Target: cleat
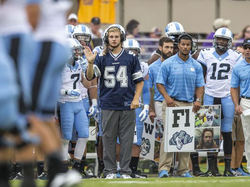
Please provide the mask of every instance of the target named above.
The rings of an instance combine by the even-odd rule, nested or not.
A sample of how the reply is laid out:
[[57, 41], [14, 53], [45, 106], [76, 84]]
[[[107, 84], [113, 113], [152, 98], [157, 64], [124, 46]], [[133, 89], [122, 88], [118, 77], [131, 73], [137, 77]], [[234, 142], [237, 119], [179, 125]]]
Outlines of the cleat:
[[226, 170], [225, 169], [223, 176], [228, 177], [235, 177], [234, 173], [232, 171]]
[[132, 172], [131, 177], [134, 178], [147, 178], [147, 175], [143, 175], [136, 172]]
[[43, 173], [37, 177], [39, 178], [36, 179], [41, 180], [47, 180], [48, 177], [46, 173], [45, 172], [41, 172]]
[[204, 177], [208, 177], [209, 175], [201, 171], [200, 168], [196, 168], [198, 169], [194, 169], [193, 174], [195, 176]]
[[63, 187], [65, 186], [70, 187], [80, 183], [81, 181], [80, 177], [79, 177], [80, 175], [76, 170], [72, 169], [65, 173], [61, 173], [57, 174], [49, 186], [50, 187]]
[[23, 180], [23, 175], [19, 172], [17, 173], [16, 174], [13, 179], [14, 180]]

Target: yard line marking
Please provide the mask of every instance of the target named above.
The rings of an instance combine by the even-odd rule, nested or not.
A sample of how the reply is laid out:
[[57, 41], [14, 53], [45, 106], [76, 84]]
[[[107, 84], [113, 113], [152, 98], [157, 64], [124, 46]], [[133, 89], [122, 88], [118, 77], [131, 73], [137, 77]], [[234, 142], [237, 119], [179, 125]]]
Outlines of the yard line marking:
[[234, 179], [218, 180], [187, 180], [171, 180], [165, 179], [167, 180], [163, 180], [147, 181], [134, 181], [136, 180], [128, 181], [124, 180], [118, 181], [110, 181], [107, 183], [118, 184], [132, 184], [136, 183], [141, 184], [158, 183], [219, 183], [217, 182], [224, 183], [230, 183], [235, 182], [239, 183], [250, 182], [250, 179]]

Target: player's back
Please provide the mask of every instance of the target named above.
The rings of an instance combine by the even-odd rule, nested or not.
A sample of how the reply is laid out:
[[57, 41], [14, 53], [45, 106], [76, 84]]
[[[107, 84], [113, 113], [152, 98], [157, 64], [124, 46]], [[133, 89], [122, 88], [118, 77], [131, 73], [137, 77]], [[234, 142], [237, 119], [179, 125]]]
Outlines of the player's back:
[[225, 97], [230, 94], [230, 87], [232, 70], [235, 64], [241, 59], [241, 55], [237, 52], [233, 50], [230, 49], [222, 55], [219, 55], [214, 48], [209, 48], [211, 49], [205, 49], [201, 51], [197, 60], [198, 61], [203, 64], [207, 67], [205, 93], [214, 97]]
[[66, 38], [65, 27], [66, 23], [66, 19], [67, 13], [71, 5], [71, 2], [67, 0], [42, 0], [40, 6], [40, 17], [38, 25], [34, 35], [37, 40], [42, 40], [42, 41], [46, 40], [53, 41], [60, 43], [64, 43]]

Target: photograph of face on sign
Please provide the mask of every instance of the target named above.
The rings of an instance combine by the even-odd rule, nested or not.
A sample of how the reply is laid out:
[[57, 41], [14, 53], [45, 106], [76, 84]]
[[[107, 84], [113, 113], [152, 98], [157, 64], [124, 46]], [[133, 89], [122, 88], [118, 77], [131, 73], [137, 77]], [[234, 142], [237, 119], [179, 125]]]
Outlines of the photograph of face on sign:
[[195, 129], [195, 147], [196, 151], [215, 151], [219, 149], [220, 145], [220, 128], [218, 127], [215, 127], [211, 128], [199, 128]]
[[163, 137], [163, 125], [162, 118], [157, 117], [157, 119], [156, 117], [154, 121], [155, 123], [155, 130], [156, 128], [155, 133], [155, 139], [157, 142], [161, 142]]
[[212, 105], [208, 106], [201, 106], [201, 109], [196, 113], [195, 118], [195, 128], [206, 127], [217, 127], [221, 125], [221, 105]]

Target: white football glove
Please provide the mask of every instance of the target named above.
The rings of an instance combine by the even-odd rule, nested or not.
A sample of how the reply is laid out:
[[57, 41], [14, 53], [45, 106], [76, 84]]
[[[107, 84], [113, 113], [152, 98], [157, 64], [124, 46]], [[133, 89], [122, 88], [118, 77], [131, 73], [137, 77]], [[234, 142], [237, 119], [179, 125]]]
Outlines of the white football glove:
[[149, 113], [149, 105], [144, 105], [144, 107], [142, 111], [139, 115], [140, 120], [141, 122], [145, 121]]
[[78, 96], [79, 98], [81, 94], [80, 90], [76, 89], [70, 90], [70, 89], [66, 91], [66, 94], [70, 96], [78, 98]]
[[88, 112], [88, 116], [91, 117], [93, 117], [99, 113], [97, 106], [97, 99], [92, 99], [91, 102], [92, 100], [92, 105], [89, 110]]

